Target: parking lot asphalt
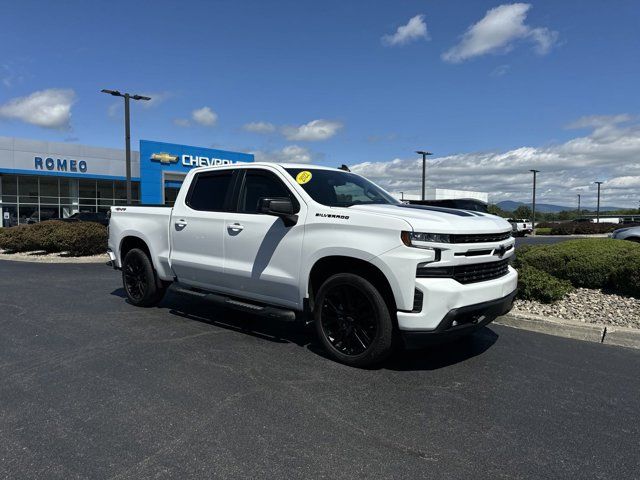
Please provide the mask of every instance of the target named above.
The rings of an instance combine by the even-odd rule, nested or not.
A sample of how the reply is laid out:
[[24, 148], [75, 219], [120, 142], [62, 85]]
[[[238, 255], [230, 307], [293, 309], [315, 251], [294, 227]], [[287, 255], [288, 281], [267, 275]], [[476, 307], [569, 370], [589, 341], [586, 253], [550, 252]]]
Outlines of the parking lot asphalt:
[[541, 245], [554, 244], [570, 240], [575, 240], [579, 238], [583, 238], [585, 237], [563, 236], [533, 236], [529, 235], [524, 237], [515, 237], [516, 244], [516, 248], [523, 245]]
[[210, 305], [169, 293], [162, 307], [139, 310], [125, 302], [118, 273], [100, 265], [53, 265], [0, 262], [0, 478], [118, 479], [177, 478], [520, 478], [638, 478], [640, 434], [640, 351], [560, 338], [492, 325], [468, 339], [416, 352], [399, 354], [378, 370], [356, 370], [325, 359], [312, 336], [302, 326], [268, 321], [213, 309]]

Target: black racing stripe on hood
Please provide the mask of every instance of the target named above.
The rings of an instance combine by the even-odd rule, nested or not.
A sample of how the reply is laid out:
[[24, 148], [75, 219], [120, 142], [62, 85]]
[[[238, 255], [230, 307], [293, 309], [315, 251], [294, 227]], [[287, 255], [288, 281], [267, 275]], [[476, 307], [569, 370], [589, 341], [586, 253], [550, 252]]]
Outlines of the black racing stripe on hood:
[[423, 205], [403, 204], [399, 207], [418, 209], [423, 210], [432, 211], [454, 215], [464, 217], [470, 217], [477, 216], [465, 211], [442, 207], [429, 206]]

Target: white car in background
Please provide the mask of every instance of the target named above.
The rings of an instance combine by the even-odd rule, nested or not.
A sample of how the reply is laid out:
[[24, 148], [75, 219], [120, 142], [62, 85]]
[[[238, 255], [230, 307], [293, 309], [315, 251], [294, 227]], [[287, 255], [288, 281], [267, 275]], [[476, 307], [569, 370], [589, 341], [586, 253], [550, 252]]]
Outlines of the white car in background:
[[614, 231], [610, 234], [610, 238], [616, 239], [627, 240], [636, 242], [640, 243], [640, 227], [636, 226], [637, 227], [629, 227], [618, 229]]
[[531, 234], [533, 230], [533, 225], [530, 219], [514, 219], [512, 218], [507, 220], [511, 224], [514, 237], [519, 236], [523, 237], [527, 234]]

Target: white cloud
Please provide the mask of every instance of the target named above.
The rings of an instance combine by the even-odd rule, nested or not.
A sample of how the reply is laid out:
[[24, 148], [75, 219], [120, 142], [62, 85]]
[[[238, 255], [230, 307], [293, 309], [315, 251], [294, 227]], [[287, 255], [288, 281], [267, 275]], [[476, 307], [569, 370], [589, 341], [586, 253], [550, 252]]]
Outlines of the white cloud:
[[[631, 116], [626, 115], [584, 117], [573, 124], [580, 125], [590, 124], [592, 129], [588, 135], [574, 138], [562, 144], [540, 147], [522, 147], [504, 152], [480, 152], [457, 154], [429, 160], [426, 175], [428, 187], [483, 191], [490, 192], [491, 202], [505, 200], [530, 201], [532, 177], [529, 169], [538, 169], [538, 201], [542, 203], [552, 203], [571, 206], [575, 204], [576, 194], [581, 193], [584, 207], [594, 207], [596, 202], [596, 186], [592, 183], [597, 180], [604, 180], [602, 187], [602, 205], [626, 207], [637, 207], [640, 182], [640, 123], [630, 123]], [[351, 166], [352, 171], [365, 175], [391, 191], [410, 193], [419, 193], [421, 181], [421, 158], [394, 159], [386, 162], [367, 162]]]
[[191, 123], [190, 122], [188, 119], [182, 118], [176, 118], [174, 119], [173, 120], [173, 124], [180, 127], [189, 127]]
[[404, 25], [398, 27], [395, 33], [384, 35], [381, 40], [384, 45], [391, 46], [396, 46], [403, 45], [422, 39], [429, 40], [429, 36], [426, 24], [424, 20], [425, 15], [420, 14], [413, 17]]
[[71, 108], [76, 99], [75, 92], [71, 89], [47, 89], [45, 90], [37, 91], [27, 96], [15, 98], [0, 106], [0, 116], [9, 119], [16, 119], [27, 123], [45, 128], [58, 129], [66, 129], [70, 128]]
[[494, 77], [499, 77], [503, 76], [508, 73], [510, 69], [510, 65], [504, 64], [505, 65], [500, 65], [493, 69], [490, 75]]
[[218, 117], [217, 113], [213, 111], [210, 107], [206, 106], [199, 109], [193, 110], [191, 117], [193, 121], [201, 125], [206, 126], [214, 126], [217, 122]]
[[462, 37], [460, 43], [451, 48], [442, 54], [443, 60], [452, 63], [458, 63], [471, 58], [491, 53], [504, 53], [513, 49], [513, 43], [518, 40], [527, 39], [534, 43], [534, 50], [541, 55], [547, 54], [556, 42], [559, 34], [544, 27], [533, 28], [524, 24], [526, 17], [531, 5], [523, 3], [501, 5], [489, 10], [481, 20], [469, 27]]
[[256, 160], [262, 162], [285, 163], [311, 163], [314, 159], [314, 155], [306, 148], [295, 145], [289, 145], [281, 149], [272, 151], [258, 151], [254, 152]]
[[293, 126], [286, 126], [281, 129], [283, 134], [289, 141], [317, 141], [326, 140], [334, 136], [343, 126], [341, 122], [317, 119], [297, 127]]
[[243, 128], [245, 130], [254, 133], [262, 133], [260, 134], [271, 133], [276, 130], [276, 126], [274, 124], [267, 122], [260, 121], [256, 122], [251, 122], [244, 125]]

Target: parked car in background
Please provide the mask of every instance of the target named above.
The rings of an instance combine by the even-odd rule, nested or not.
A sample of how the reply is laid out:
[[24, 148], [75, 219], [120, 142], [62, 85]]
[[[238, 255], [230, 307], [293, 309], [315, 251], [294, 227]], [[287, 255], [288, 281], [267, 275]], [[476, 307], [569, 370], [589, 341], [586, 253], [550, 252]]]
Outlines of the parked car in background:
[[53, 209], [47, 209], [41, 208], [39, 215], [37, 210], [28, 217], [26, 221], [27, 224], [34, 224], [42, 221], [53, 220], [58, 220], [58, 212], [57, 208]]
[[610, 238], [616, 239], [627, 240], [636, 242], [640, 243], [640, 227], [636, 226], [637, 227], [631, 227], [623, 228], [615, 230], [610, 234]]
[[513, 236], [519, 236], [523, 237], [527, 234], [531, 234], [533, 230], [533, 226], [531, 220], [527, 219], [514, 219], [512, 218], [507, 220], [512, 225]]
[[77, 212], [69, 217], [61, 220], [67, 222], [92, 222], [99, 223], [106, 226], [108, 225], [108, 218], [106, 214], [102, 212]]

